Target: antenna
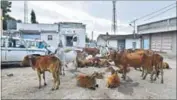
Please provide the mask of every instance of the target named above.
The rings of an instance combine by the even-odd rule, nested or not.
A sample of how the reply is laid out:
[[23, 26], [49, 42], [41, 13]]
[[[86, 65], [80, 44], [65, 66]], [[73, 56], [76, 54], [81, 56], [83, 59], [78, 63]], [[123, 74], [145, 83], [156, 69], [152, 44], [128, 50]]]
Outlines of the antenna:
[[27, 1], [24, 1], [24, 23], [28, 23], [28, 6]]

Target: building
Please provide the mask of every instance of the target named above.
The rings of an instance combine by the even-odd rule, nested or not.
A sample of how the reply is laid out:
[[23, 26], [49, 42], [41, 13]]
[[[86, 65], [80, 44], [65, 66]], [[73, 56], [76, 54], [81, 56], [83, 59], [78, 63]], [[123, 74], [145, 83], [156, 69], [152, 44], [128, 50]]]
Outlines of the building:
[[55, 47], [56, 48], [59, 42], [58, 28], [58, 24], [35, 24], [21, 23], [17, 23], [17, 31], [18, 31], [21, 33], [21, 37], [25, 39], [38, 39], [43, 40], [47, 43], [53, 47]]
[[[80, 47], [85, 47], [86, 40], [85, 42], [86, 35], [86, 25], [82, 24], [83, 23], [69, 22], [60, 22], [59, 24], [58, 22], [59, 28], [59, 32], [61, 39], [62, 40], [64, 45], [67, 47], [77, 46]], [[75, 37], [78, 37], [74, 39], [78, 41], [76, 42], [74, 41], [73, 43], [72, 39]]]
[[75, 45], [81, 47], [85, 47], [85, 41], [86, 29], [86, 25], [82, 24], [83, 23], [66, 22], [59, 22], [61, 23], [49, 24], [31, 24], [21, 23], [17, 23], [17, 27], [16, 30], [19, 31], [20, 34], [22, 38], [27, 39], [38, 39], [43, 40], [50, 45], [55, 48], [57, 48], [60, 40], [61, 39], [65, 47], [70, 47], [74, 46], [73, 42], [73, 38], [75, 38], [76, 42]]
[[[110, 47], [119, 49], [123, 49], [124, 47], [124, 49], [135, 48], [140, 48], [140, 36], [136, 35], [136, 39], [135, 40], [133, 34], [123, 35], [108, 35], [108, 36], [104, 34], [102, 34], [98, 36], [97, 41], [97, 45], [104, 46], [106, 46], [106, 44]], [[107, 39], [107, 43], [106, 41]]]
[[147, 49], [151, 49], [157, 51], [171, 53], [176, 54], [176, 38], [177, 34], [176, 30], [177, 32], [176, 25], [177, 24], [176, 22], [177, 20], [176, 19], [177, 17], [172, 17], [174, 18], [170, 18], [153, 22], [148, 23], [140, 25], [137, 26], [137, 32], [142, 36], [141, 41], [141, 48]]

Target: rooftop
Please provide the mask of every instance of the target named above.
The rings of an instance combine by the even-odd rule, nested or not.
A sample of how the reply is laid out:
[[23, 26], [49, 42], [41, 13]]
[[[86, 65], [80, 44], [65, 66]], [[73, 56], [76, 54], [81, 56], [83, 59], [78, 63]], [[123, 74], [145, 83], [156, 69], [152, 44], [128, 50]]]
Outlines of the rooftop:
[[[134, 34], [128, 34], [124, 35], [108, 35], [108, 40], [115, 40], [119, 39], [132, 38], [134, 37]], [[104, 39], [105, 41], [107, 39], [107, 35], [105, 34], [100, 34], [97, 39], [100, 38]], [[139, 38], [141, 36], [139, 34], [135, 34], [137, 35], [135, 36]]]

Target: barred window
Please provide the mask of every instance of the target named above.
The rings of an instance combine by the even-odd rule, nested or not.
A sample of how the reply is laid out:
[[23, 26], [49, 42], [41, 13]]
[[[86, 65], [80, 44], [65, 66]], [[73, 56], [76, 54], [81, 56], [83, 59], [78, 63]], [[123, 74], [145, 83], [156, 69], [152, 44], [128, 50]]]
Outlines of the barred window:
[[52, 40], [52, 35], [48, 35], [48, 40]]

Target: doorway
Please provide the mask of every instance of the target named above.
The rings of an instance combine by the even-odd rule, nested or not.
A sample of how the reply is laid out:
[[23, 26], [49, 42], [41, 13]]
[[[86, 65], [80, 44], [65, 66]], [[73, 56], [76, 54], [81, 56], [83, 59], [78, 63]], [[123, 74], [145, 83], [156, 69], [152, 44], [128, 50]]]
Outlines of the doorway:
[[66, 46], [73, 46], [73, 41], [72, 43], [73, 36], [66, 36]]

